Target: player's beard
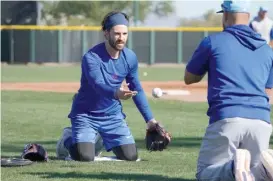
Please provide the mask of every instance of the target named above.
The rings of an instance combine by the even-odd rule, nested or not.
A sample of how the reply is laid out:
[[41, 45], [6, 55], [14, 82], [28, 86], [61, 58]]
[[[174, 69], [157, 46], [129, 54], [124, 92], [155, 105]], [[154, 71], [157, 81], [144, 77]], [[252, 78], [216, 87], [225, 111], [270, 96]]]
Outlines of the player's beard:
[[[124, 42], [121, 40], [114, 41], [113, 39], [109, 38], [109, 45], [114, 49], [117, 51], [121, 51], [124, 47], [125, 46], [125, 42]], [[118, 44], [121, 43], [122, 43], [122, 45]]]

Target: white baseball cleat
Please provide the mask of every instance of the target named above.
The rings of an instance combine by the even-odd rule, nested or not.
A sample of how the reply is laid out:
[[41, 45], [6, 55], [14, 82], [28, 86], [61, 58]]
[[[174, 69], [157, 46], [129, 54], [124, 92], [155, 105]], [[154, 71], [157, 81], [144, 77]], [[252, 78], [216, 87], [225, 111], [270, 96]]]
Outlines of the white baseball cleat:
[[68, 150], [64, 145], [65, 139], [66, 141], [68, 137], [69, 138], [72, 134], [72, 131], [70, 127], [67, 127], [63, 129], [63, 133], [61, 137], [57, 143], [56, 150], [56, 155], [58, 159], [65, 160], [65, 158], [69, 156], [69, 152]]
[[269, 176], [270, 177], [271, 177], [270, 181], [273, 181], [273, 151], [272, 149], [268, 149], [264, 151], [262, 151], [261, 156], [261, 161], [267, 172]]
[[235, 154], [234, 163], [234, 168], [233, 168], [235, 179], [237, 181], [255, 181], [255, 179], [250, 169], [250, 166], [251, 156], [248, 150], [242, 149], [237, 149]]

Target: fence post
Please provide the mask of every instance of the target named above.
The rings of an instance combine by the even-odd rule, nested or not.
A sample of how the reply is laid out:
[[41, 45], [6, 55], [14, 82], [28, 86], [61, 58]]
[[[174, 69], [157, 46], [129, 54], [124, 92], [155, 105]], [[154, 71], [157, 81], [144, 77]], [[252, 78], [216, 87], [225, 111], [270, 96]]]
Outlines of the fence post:
[[86, 36], [86, 31], [84, 30], [83, 29], [81, 33], [82, 37], [82, 54], [84, 55], [86, 51], [87, 47], [86, 38], [87, 34]]
[[36, 53], [35, 46], [35, 30], [30, 30], [30, 59], [33, 64], [35, 61], [35, 51]]
[[155, 32], [152, 30], [151, 29], [150, 36], [150, 57], [149, 64], [151, 65], [155, 63]]
[[208, 31], [205, 30], [204, 33], [204, 37], [207, 37], [208, 35]]
[[134, 26], [137, 26], [138, 25], [139, 15], [139, 2], [136, 0], [134, 0], [133, 3], [133, 10], [134, 22]]
[[12, 28], [10, 31], [10, 63], [13, 64], [14, 64], [14, 31]]
[[179, 31], [178, 29], [177, 36], [177, 62], [178, 64], [182, 63], [183, 51], [183, 38], [182, 31]]
[[58, 62], [60, 63], [62, 61], [63, 49], [63, 34], [62, 30], [58, 30]]

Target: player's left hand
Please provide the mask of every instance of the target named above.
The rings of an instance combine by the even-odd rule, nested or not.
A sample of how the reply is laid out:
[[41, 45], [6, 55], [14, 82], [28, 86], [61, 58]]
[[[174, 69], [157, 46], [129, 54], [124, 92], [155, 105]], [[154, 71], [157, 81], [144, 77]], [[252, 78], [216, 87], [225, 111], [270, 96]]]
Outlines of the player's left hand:
[[154, 119], [153, 119], [147, 122], [147, 129], [153, 129], [158, 122]]
[[154, 119], [149, 121], [148, 120], [147, 127], [145, 140], [146, 142], [146, 146], [147, 150], [152, 151], [162, 151], [167, 148], [167, 147], [171, 141], [171, 134], [163, 128], [163, 126], [155, 120]]

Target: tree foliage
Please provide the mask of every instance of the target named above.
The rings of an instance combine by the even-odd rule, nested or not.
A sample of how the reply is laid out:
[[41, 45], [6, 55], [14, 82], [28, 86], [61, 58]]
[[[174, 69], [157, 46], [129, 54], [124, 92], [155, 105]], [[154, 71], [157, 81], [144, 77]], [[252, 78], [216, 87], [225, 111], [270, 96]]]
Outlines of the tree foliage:
[[[56, 19], [60, 19], [62, 15], [68, 19], [68, 24], [72, 24], [75, 25], [80, 23], [84, 23], [86, 25], [99, 25], [104, 15], [113, 10], [119, 10], [125, 12], [129, 15], [130, 19], [137, 18], [139, 22], [143, 22], [149, 13], [153, 13], [160, 17], [168, 15], [174, 11], [173, 5], [171, 1], [115, 1], [54, 1], [52, 2], [43, 2], [44, 6], [44, 16], [50, 16]], [[75, 21], [75, 16], [76, 18], [81, 17], [85, 18], [78, 21]], [[134, 17], [136, 15], [139, 17]], [[69, 21], [73, 19], [74, 21]]]
[[222, 27], [222, 15], [220, 14], [215, 13], [215, 11], [213, 10], [209, 10], [200, 17], [196, 18], [186, 19], [187, 18], [182, 18], [180, 21], [180, 26], [186, 27], [184, 26], [197, 27]]

